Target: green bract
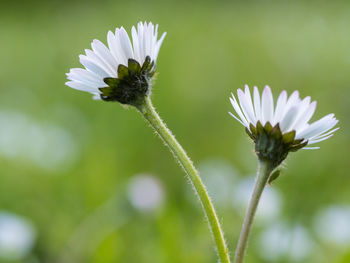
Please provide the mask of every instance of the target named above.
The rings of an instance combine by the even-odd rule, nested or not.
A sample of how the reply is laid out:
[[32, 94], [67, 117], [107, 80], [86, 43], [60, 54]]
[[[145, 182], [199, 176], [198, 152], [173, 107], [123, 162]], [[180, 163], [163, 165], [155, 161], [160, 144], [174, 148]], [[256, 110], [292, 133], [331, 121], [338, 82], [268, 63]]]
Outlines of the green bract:
[[293, 151], [294, 152], [306, 146], [308, 142], [303, 139], [295, 139], [295, 130], [288, 132], [283, 134], [278, 122], [273, 128], [269, 121], [263, 127], [260, 121], [258, 121], [256, 127], [250, 123], [250, 130], [246, 128], [247, 134], [252, 138], [255, 143], [255, 150], [260, 160], [270, 161], [273, 167], [277, 167], [287, 156], [289, 152]]
[[149, 95], [151, 88], [151, 80], [155, 72], [155, 68], [154, 61], [151, 62], [151, 58], [147, 56], [142, 66], [134, 59], [128, 59], [128, 66], [120, 64], [118, 67], [118, 78], [114, 78], [108, 77], [102, 80], [109, 86], [98, 89], [101, 91], [101, 99], [108, 101], [116, 101], [124, 104], [136, 106], [140, 105], [143, 101], [145, 96]]

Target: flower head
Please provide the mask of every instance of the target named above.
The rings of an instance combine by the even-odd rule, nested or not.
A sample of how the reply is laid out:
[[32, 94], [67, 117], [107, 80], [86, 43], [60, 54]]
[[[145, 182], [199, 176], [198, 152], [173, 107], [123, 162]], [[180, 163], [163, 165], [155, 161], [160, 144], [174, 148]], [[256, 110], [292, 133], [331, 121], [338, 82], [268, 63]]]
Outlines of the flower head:
[[93, 94], [95, 99], [100, 99], [108, 101], [117, 101], [123, 104], [138, 105], [142, 99], [150, 93], [151, 87], [151, 81], [156, 69], [156, 62], [160, 47], [166, 34], [165, 32], [158, 41], [158, 26], [151, 23], [146, 23], [138, 22], [137, 29], [133, 26], [131, 31], [132, 41], [123, 27], [115, 29], [115, 34], [109, 30], [107, 35], [108, 49], [100, 40], [94, 39], [91, 45], [92, 50], [86, 49], [86, 55], [79, 55], [80, 63], [86, 68], [72, 68], [66, 77], [71, 81], [66, 82], [66, 85], [77, 90], [86, 91]]
[[316, 101], [311, 102], [311, 98], [307, 97], [303, 99], [299, 99], [299, 92], [295, 91], [288, 97], [286, 91], [282, 91], [279, 96], [275, 107], [272, 93], [270, 87], [265, 87], [261, 96], [257, 87], [254, 88], [253, 100], [248, 86], [246, 84], [245, 91], [237, 89], [238, 102], [233, 94], [230, 100], [233, 107], [237, 113], [238, 117], [230, 113], [233, 117], [246, 127], [246, 131], [255, 143], [255, 150], [260, 159], [266, 159], [272, 161], [275, 166], [279, 165], [287, 156], [290, 151], [296, 151], [302, 148], [307, 149], [317, 149], [320, 147], [304, 147], [330, 138], [338, 128], [332, 129], [338, 122], [333, 113], [329, 114], [317, 121], [310, 124], [309, 122], [315, 111], [316, 107]]

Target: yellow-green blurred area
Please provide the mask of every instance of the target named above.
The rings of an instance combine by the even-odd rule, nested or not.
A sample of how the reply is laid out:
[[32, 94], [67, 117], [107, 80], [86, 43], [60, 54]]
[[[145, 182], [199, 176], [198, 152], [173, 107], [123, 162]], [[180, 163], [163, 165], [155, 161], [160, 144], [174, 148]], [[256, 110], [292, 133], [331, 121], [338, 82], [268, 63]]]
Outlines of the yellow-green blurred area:
[[158, 76], [152, 92], [153, 102], [162, 117], [199, 168], [215, 204], [232, 255], [235, 247], [257, 164], [252, 144], [241, 125], [227, 114], [232, 110], [228, 97], [245, 84], [262, 88], [268, 83], [275, 95], [284, 89], [290, 93], [297, 88], [302, 97], [310, 96], [319, 103], [313, 121], [333, 111], [339, 120], [340, 130], [330, 139], [318, 144], [322, 149], [311, 151], [303, 150], [289, 155], [281, 176], [264, 194], [250, 241], [246, 262], [271, 262], [350, 263], [350, 138], [350, 2], [326, 1], [138, 1], [26, 1], [1, 2], [0, 19], [0, 262], [46, 263], [116, 263], [212, 263], [217, 262], [214, 245], [199, 203], [182, 171], [164, 145], [134, 109], [126, 109], [119, 104], [92, 100], [91, 95], [65, 87], [66, 73], [73, 67], [80, 67], [78, 58], [96, 37], [105, 43], [107, 32], [123, 25], [129, 33], [132, 25], [145, 20], [159, 24], [159, 31], [167, 34], [158, 58]]

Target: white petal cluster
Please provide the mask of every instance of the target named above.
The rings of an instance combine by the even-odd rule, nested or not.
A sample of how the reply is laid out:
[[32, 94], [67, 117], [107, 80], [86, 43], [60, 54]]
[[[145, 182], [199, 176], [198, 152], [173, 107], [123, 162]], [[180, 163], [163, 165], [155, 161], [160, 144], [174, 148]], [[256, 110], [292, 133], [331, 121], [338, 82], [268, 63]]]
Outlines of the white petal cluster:
[[[257, 87], [254, 87], [253, 97], [251, 94], [248, 86], [246, 85], [244, 90], [238, 89], [237, 93], [238, 101], [232, 93], [231, 103], [236, 112], [238, 117], [230, 113], [232, 116], [248, 129], [250, 130], [249, 125], [257, 126], [256, 125], [259, 120], [263, 126], [268, 122], [274, 127], [278, 123], [283, 134], [284, 133], [295, 130], [296, 134], [295, 139], [304, 139], [310, 145], [330, 138], [338, 128], [332, 129], [339, 121], [334, 116], [334, 114], [329, 114], [322, 118], [310, 124], [309, 122], [315, 111], [316, 107], [316, 101], [311, 102], [311, 98], [309, 96], [303, 99], [299, 98], [299, 91], [294, 91], [288, 98], [287, 91], [282, 91], [277, 100], [276, 107], [274, 107], [274, 99], [270, 87], [266, 85], [261, 96]], [[317, 149], [320, 147], [304, 147], [304, 149]]]
[[142, 65], [148, 55], [155, 64], [162, 43], [166, 34], [165, 32], [158, 41], [158, 25], [154, 26], [151, 22], [147, 23], [138, 22], [137, 28], [132, 27], [132, 41], [123, 27], [119, 28], [116, 28], [115, 33], [109, 31], [107, 35], [108, 48], [101, 41], [94, 39], [91, 45], [92, 50], [86, 49], [85, 51], [86, 55], [79, 55], [80, 63], [86, 68], [72, 68], [68, 74], [67, 72], [67, 77], [70, 81], [66, 82], [66, 85], [75, 89], [92, 93], [96, 99], [100, 98], [100, 93], [99, 88], [106, 87], [103, 79], [107, 77], [117, 78], [118, 76], [117, 70], [120, 64], [127, 66], [128, 64], [128, 59], [135, 59], [142, 67]]

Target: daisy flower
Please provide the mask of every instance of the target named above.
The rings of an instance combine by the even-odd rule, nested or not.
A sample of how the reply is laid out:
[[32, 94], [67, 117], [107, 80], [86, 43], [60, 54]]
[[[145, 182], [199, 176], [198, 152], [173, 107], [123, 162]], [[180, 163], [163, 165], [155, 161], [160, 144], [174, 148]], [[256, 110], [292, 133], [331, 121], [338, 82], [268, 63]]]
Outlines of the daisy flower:
[[151, 22], [147, 23], [138, 22], [137, 28], [132, 27], [131, 33], [132, 39], [129, 38], [128, 34], [123, 27], [115, 29], [115, 33], [108, 31], [107, 38], [108, 47], [98, 40], [94, 39], [91, 45], [92, 50], [86, 49], [84, 55], [79, 55], [80, 63], [86, 68], [72, 68], [67, 75], [69, 81], [65, 84], [72, 88], [93, 94], [95, 99], [100, 99], [108, 101], [117, 101], [123, 104], [137, 105], [150, 93], [151, 87], [151, 81], [156, 69], [156, 62], [158, 54], [166, 33], [163, 33], [160, 39], [158, 39], [158, 25], [154, 26]]
[[316, 101], [311, 101], [311, 97], [299, 98], [299, 91], [295, 91], [288, 97], [286, 90], [281, 92], [274, 108], [274, 99], [270, 87], [265, 86], [261, 96], [257, 87], [254, 87], [253, 96], [251, 94], [248, 86], [246, 85], [244, 90], [238, 89], [237, 93], [238, 101], [233, 94], [230, 100], [232, 105], [238, 116], [231, 113], [229, 114], [246, 127], [246, 131], [255, 143], [255, 149], [260, 159], [272, 160], [275, 166], [279, 165], [286, 157], [290, 151], [296, 151], [302, 148], [307, 149], [317, 149], [320, 147], [309, 147], [309, 146], [327, 139], [331, 137], [338, 128], [333, 129], [338, 122], [332, 113], [310, 124], [310, 120], [314, 113], [316, 108]]

